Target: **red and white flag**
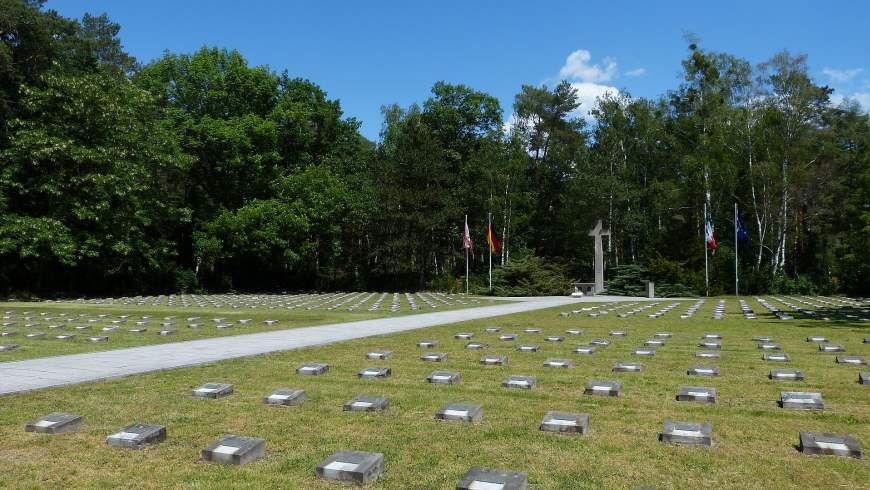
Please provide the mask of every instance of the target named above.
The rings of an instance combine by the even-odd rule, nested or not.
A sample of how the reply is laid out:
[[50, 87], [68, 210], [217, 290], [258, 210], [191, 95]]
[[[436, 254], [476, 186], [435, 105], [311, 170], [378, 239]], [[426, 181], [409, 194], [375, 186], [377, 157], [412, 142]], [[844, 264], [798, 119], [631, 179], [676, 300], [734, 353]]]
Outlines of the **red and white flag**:
[[714, 228], [712, 222], [708, 219], [706, 223], [705, 230], [705, 239], [707, 247], [714, 255], [717, 245], [714, 235]]
[[467, 217], [466, 215], [465, 222], [463, 240], [463, 249], [472, 249], [472, 241], [470, 237], [470, 233], [467, 221]]

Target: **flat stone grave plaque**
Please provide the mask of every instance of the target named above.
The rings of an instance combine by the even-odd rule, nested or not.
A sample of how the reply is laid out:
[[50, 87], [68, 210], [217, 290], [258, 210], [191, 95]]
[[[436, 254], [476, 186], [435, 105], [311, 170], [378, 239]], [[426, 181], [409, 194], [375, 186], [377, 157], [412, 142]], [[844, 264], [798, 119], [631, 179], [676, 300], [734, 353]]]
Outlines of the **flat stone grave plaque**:
[[76, 338], [76, 334], [61, 334], [54, 337], [58, 340], [72, 340]]
[[596, 347], [592, 346], [577, 346], [573, 351], [574, 353], [584, 355], [589, 355], [593, 354], [596, 350]]
[[705, 333], [702, 338], [703, 339], [709, 339], [720, 340], [722, 339], [722, 335], [718, 333]]
[[461, 403], [449, 403], [442, 406], [435, 414], [435, 419], [441, 420], [471, 422], [473, 423], [482, 420], [483, 411], [481, 406], [477, 405]]
[[329, 369], [329, 365], [324, 363], [307, 363], [297, 368], [296, 373], [302, 375], [313, 375], [313, 376], [325, 374]]
[[55, 324], [51, 324], [53, 325], [49, 325], [46, 327], [50, 330], [56, 330], [60, 329], [61, 330], [65, 328], [65, 326], [63, 325]]
[[548, 342], [562, 342], [564, 341], [564, 337], [560, 336], [547, 336], [543, 339]]
[[826, 344], [822, 343], [824, 344], [819, 344], [819, 350], [822, 352], [845, 352], [845, 348], [841, 345], [835, 344]]
[[584, 394], [590, 395], [609, 396], [619, 396], [621, 392], [621, 383], [616, 381], [594, 380], [590, 380], [587, 384], [584, 390]]
[[316, 478], [360, 485], [364, 485], [377, 479], [384, 472], [384, 455], [380, 453], [375, 453], [359, 451], [337, 451], [316, 465]]
[[700, 347], [711, 349], [721, 349], [721, 346], [722, 347], [720, 342], [712, 341], [705, 341], [698, 344], [699, 348]]
[[540, 425], [540, 431], [568, 434], [583, 434], [588, 433], [589, 415], [584, 413], [571, 413], [555, 411], [548, 411], [545, 415]]
[[439, 384], [457, 384], [460, 379], [460, 372], [434, 371], [426, 378], [428, 383]]
[[790, 362], [790, 357], [785, 353], [765, 353], [762, 355], [762, 359], [767, 361], [774, 362]]
[[438, 341], [432, 340], [425, 340], [417, 343], [417, 347], [422, 348], [430, 348], [437, 347], [438, 345]]
[[647, 339], [644, 343], [644, 345], [649, 346], [663, 346], [665, 345], [665, 341], [661, 339]]
[[656, 352], [654, 349], [648, 349], [640, 348], [642, 349], [637, 349], [632, 352], [633, 355], [640, 356], [655, 356]]
[[612, 336], [624, 337], [627, 336], [627, 332], [623, 330], [612, 330], [609, 335]]
[[245, 325], [250, 324], [251, 320], [252, 319], [239, 319], [238, 322], [241, 325]]
[[101, 329], [101, 331], [106, 332], [114, 332], [118, 330], [118, 327], [116, 326], [106, 326]]
[[248, 463], [265, 455], [266, 444], [264, 439], [252, 437], [247, 437], [232, 435], [225, 435], [209, 445], [200, 452], [203, 460], [216, 463], [227, 464], [240, 465]]
[[580, 335], [584, 332], [583, 331], [582, 329], [570, 329], [566, 330], [566, 333], [570, 335], [576, 335], [574, 336]]
[[384, 360], [388, 359], [392, 357], [392, 351], [373, 351], [367, 353], [366, 358], [373, 360]]
[[570, 316], [570, 312], [560, 312], [559, 315], [560, 317], [565, 318], [569, 317]]
[[822, 343], [826, 342], [829, 340], [824, 336], [808, 336], [806, 339], [807, 342]]
[[642, 371], [642, 364], [638, 362], [619, 361], [614, 364], [612, 370], [614, 372], [638, 372]]
[[528, 478], [526, 473], [514, 472], [508, 470], [484, 468], [485, 467], [472, 467], [456, 485], [456, 490], [528, 490]]
[[75, 330], [80, 331], [90, 330], [91, 326], [89, 325], [81, 325], [83, 326], [78, 326], [74, 327]]
[[563, 368], [568, 368], [572, 366], [572, 361], [568, 359], [548, 358], [544, 363], [544, 367]]
[[195, 397], [198, 397], [215, 399], [225, 397], [233, 394], [233, 385], [226, 383], [207, 383], [193, 390], [191, 394]]
[[499, 340], [502, 341], [514, 341], [518, 338], [516, 334], [503, 334], [499, 336]]
[[530, 328], [525, 328], [524, 331], [526, 333], [540, 333], [542, 329], [534, 327], [528, 327]]
[[870, 337], [866, 337], [863, 339], [863, 343], [868, 344], [870, 344]]
[[507, 358], [503, 356], [488, 355], [481, 358], [480, 363], [486, 365], [495, 365], [504, 366], [507, 362]]
[[460, 340], [471, 340], [475, 334], [471, 333], [458, 333], [454, 335], [454, 338]]
[[196, 329], [202, 328], [204, 325], [205, 324], [197, 323], [190, 323], [186, 326], [189, 328]]
[[772, 337], [764, 335], [757, 335], [752, 337], [753, 342], [754, 341], [761, 342], [772, 342]]
[[357, 375], [360, 379], [372, 379], [385, 378], [391, 376], [391, 369], [382, 367], [372, 367], [361, 370]]
[[500, 327], [496, 327], [490, 326], [491, 327], [486, 327], [485, 330], [486, 333], [497, 333], [501, 332], [501, 328]]
[[590, 345], [600, 346], [604, 346], [605, 347], [610, 345], [610, 341], [606, 339], [595, 338], [590, 341]]
[[539, 346], [535, 344], [522, 344], [517, 347], [517, 351], [524, 352], [536, 352], [539, 350]]
[[762, 342], [757, 344], [757, 348], [763, 350], [772, 351], [776, 351], [781, 350], [781, 345], [774, 343]]
[[870, 372], [859, 372], [859, 381], [858, 379], [859, 384], [866, 385], [870, 385]]
[[143, 333], [147, 331], [147, 328], [143, 327], [138, 327], [128, 330], [131, 333]]
[[167, 330], [161, 330], [159, 331], [159, 335], [162, 336], [174, 335], [176, 332], [177, 331], [173, 329], [169, 329]]
[[675, 400], [680, 401], [690, 401], [706, 403], [716, 403], [716, 388], [704, 387], [682, 386], [679, 390]]
[[94, 343], [104, 342], [108, 342], [109, 338], [108, 336], [93, 336], [88, 338], [89, 342]]
[[142, 449], [150, 445], [164, 441], [166, 438], [166, 430], [165, 426], [152, 424], [138, 423], [134, 423], [107, 437], [106, 442], [108, 446], [136, 449]]
[[701, 445], [712, 446], [712, 429], [710, 424], [672, 421], [665, 421], [663, 431], [660, 435], [660, 441], [668, 443]]
[[429, 353], [425, 353], [420, 359], [427, 362], [445, 362], [448, 358], [447, 353], [437, 352], [431, 352]]
[[858, 365], [867, 365], [867, 361], [864, 357], [856, 356], [837, 356], [836, 362], [841, 364]]
[[53, 412], [35, 421], [26, 423], [25, 432], [33, 432], [51, 434], [56, 434], [68, 432], [78, 429], [82, 424], [83, 418], [77, 414], [58, 412]]
[[851, 436], [847, 435], [840, 435], [829, 433], [805, 432], [800, 432], [800, 449], [804, 454], [817, 455], [833, 455], [851, 457], [860, 459], [864, 456], [858, 440]]
[[536, 377], [532, 376], [516, 375], [511, 375], [502, 381], [502, 386], [506, 388], [529, 389], [533, 389], [536, 385]]
[[278, 323], [278, 321], [276, 320], [264, 320], [262, 323], [268, 326], [272, 326]]
[[269, 405], [284, 406], [294, 406], [302, 404], [307, 398], [305, 390], [301, 389], [278, 389], [263, 398], [264, 403]]
[[488, 347], [488, 344], [483, 343], [479, 342], [470, 342], [465, 345], [466, 350], [467, 349], [483, 349]]
[[658, 332], [654, 334], [654, 337], [659, 338], [670, 338], [674, 335], [670, 332]]
[[688, 375], [701, 376], [719, 376], [720, 371], [718, 366], [704, 365], [693, 365], [688, 368], [687, 373]]
[[229, 323], [225, 324], [223, 323], [219, 323], [221, 324], [217, 324], [216, 327], [218, 329], [227, 329], [232, 328], [233, 324]]
[[388, 399], [383, 396], [374, 396], [358, 395], [355, 398], [344, 403], [343, 408], [344, 411], [383, 411], [388, 409]]
[[810, 410], [824, 410], [824, 403], [820, 393], [806, 392], [793, 392], [783, 391], [781, 393], [780, 406], [785, 409]]
[[802, 372], [798, 370], [794, 369], [772, 369], [769, 374], [769, 378], [775, 380], [783, 380], [788, 381], [793, 380], [800, 381], [804, 380], [804, 376]]
[[29, 333], [24, 337], [29, 338], [44, 338], [45, 334], [42, 332], [31, 332], [33, 333]]

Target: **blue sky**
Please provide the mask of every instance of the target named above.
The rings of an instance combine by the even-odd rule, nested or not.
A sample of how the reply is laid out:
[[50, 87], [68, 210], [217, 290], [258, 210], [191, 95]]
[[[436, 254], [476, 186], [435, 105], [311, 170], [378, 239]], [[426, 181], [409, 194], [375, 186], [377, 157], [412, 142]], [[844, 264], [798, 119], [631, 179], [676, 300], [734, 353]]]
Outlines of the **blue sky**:
[[514, 98], [522, 84], [537, 84], [565, 77], [578, 85], [585, 108], [607, 87], [651, 98], [679, 85], [680, 60], [687, 54], [683, 33], [695, 32], [704, 49], [728, 52], [758, 64], [782, 49], [809, 55], [809, 67], [817, 82], [836, 88], [835, 97], [852, 96], [870, 109], [870, 1], [786, 1], [662, 2], [453, 1], [426, 2], [400, 1], [304, 1], [244, 2], [220, 0], [153, 0], [139, 2], [115, 0], [50, 0], [46, 6], [70, 17], [80, 17], [86, 12], [107, 14], [122, 25], [121, 38], [127, 50], [144, 63], [165, 51], [191, 52], [205, 45], [238, 49], [253, 65], [267, 64], [273, 69], [312, 80], [341, 102], [346, 115], [362, 120], [362, 134], [376, 140], [381, 126], [380, 106], [390, 103], [409, 104], [423, 101], [436, 80], [465, 84], [499, 97], [507, 120]]

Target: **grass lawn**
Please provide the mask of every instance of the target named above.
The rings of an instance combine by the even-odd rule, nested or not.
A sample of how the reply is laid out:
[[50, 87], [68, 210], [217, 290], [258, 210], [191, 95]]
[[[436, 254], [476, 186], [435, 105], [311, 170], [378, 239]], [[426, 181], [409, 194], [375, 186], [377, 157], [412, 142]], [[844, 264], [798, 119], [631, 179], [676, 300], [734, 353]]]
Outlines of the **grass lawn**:
[[[736, 299], [728, 299], [728, 318], [711, 320], [712, 299], [692, 319], [680, 320], [681, 306], [660, 319], [574, 316], [559, 318], [561, 308], [489, 319], [121, 379], [0, 397], [0, 465], [6, 486], [92, 488], [342, 488], [313, 478], [316, 464], [337, 449], [384, 452], [386, 471], [373, 485], [374, 489], [451, 489], [470, 467], [479, 465], [528, 472], [531, 488], [633, 488], [640, 486], [667, 488], [869, 488], [870, 461], [849, 458], [805, 456], [796, 450], [800, 430], [852, 435], [870, 450], [870, 387], [857, 384], [858, 372], [870, 369], [836, 365], [835, 354], [822, 353], [804, 338], [818, 334], [844, 346], [848, 354], [870, 357], [870, 345], [861, 343], [870, 330], [855, 323], [773, 319], [755, 300], [749, 300], [760, 319], [749, 321], [741, 319]], [[267, 442], [267, 456], [246, 466], [232, 467], [202, 463], [198, 451], [223, 434], [263, 437]], [[142, 451], [109, 448], [104, 437], [135, 421], [166, 425], [168, 440]], [[714, 447], [671, 446], [657, 441], [665, 419], [712, 423]], [[538, 431], [541, 418], [550, 410], [589, 413], [591, 430], [587, 436], [563, 436]], [[83, 414], [84, 426], [76, 432], [52, 436], [24, 432], [24, 424], [54, 410]], [[435, 421], [435, 410], [448, 401], [482, 404], [484, 420], [477, 424]], [[783, 410], [777, 404], [781, 390], [821, 392], [827, 408], [820, 412]], [[342, 412], [342, 403], [358, 394], [387, 395], [391, 404], [388, 412], [371, 414]], [[277, 388], [305, 388], [308, 399], [302, 406], [281, 408], [265, 406], [261, 398]], [[752, 335], [771, 335], [793, 359], [787, 364], [762, 361]], [[714, 405], [675, 401], [676, 391], [684, 385], [717, 387], [719, 401]], [[706, 331], [723, 334], [722, 358], [709, 363], [692, 356]], [[217, 401], [193, 398], [190, 390], [206, 382], [234, 382], [235, 394]], [[584, 384], [591, 379], [619, 380], [622, 384], [623, 396], [612, 398], [583, 395]], [[450, 358], [443, 364], [420, 361], [416, 341], [435, 338]], [[629, 354], [660, 330], [675, 334], [653, 357], [636, 357]], [[508, 374], [537, 375], [539, 385], [531, 391], [501, 388], [500, 383]], [[461, 383], [453, 386], [428, 385], [424, 378], [436, 369], [461, 371]], [[590, 356], [571, 354], [572, 348], [595, 337], [610, 338], [614, 343]], [[807, 381], [785, 382], [768, 380], [770, 368], [802, 369]], [[295, 368], [309, 360], [330, 363], [329, 373], [315, 377], [295, 375]], [[393, 377], [371, 381], [357, 379], [356, 372], [371, 366], [391, 367]], [[694, 364], [717, 364], [722, 375], [715, 378], [686, 376], [687, 367]], [[468, 331], [491, 346], [485, 350], [469, 350], [453, 334]], [[642, 361], [645, 370], [639, 373], [611, 373], [614, 361]], [[519, 334], [518, 342], [498, 342], [497, 335], [483, 332], [491, 324]], [[508, 367], [484, 367], [477, 362], [484, 353], [508, 356]], [[566, 335], [565, 343], [544, 342], [544, 334], [562, 334], [571, 326], [584, 329], [582, 336]], [[548, 357], [571, 358], [575, 366], [565, 369], [542, 367]], [[368, 361], [364, 354], [373, 349], [393, 350], [392, 360]], [[515, 350], [518, 343], [539, 343], [539, 353], [520, 353]], [[628, 337], [607, 337], [615, 327], [628, 330]], [[523, 334], [525, 326], [542, 327], [541, 334]]]
[[[319, 309], [214, 308], [151, 306], [98, 305], [71, 303], [40, 303], [8, 302], [0, 304], [0, 312], [14, 312], [14, 319], [1, 321], [16, 321], [16, 326], [0, 327], [0, 331], [14, 332], [14, 335], [0, 337], [0, 344], [18, 344], [18, 349], [0, 353], [0, 362], [130, 347], [170, 342], [175, 342], [280, 329], [327, 324], [491, 305], [500, 303], [491, 299], [469, 298], [464, 305], [454, 301], [451, 305], [439, 304], [436, 310], [421, 302], [417, 311], [412, 311], [403, 295], [400, 311], [393, 313], [386, 311], [390, 303], [389, 297], [378, 312], [368, 312], [368, 306], [375, 301], [376, 297], [354, 312], [347, 311], [347, 306], [333, 310]], [[103, 328], [122, 315], [130, 316], [114, 332], [103, 332]], [[133, 333], [128, 330], [137, 328], [136, 322], [143, 316], [150, 316], [145, 332]], [[224, 323], [234, 323], [230, 328], [219, 329], [212, 318], [225, 318]], [[86, 314], [74, 322], [65, 322], [58, 316], [62, 313], [76, 316]], [[202, 328], [188, 328], [188, 317], [201, 317], [192, 322], [202, 324]], [[165, 317], [174, 317], [175, 326], [161, 327]], [[107, 342], [90, 342], [89, 337], [108, 336]], [[76, 334], [75, 338], [68, 340], [55, 339], [60, 334]], [[45, 336], [37, 338], [26, 338], [27, 333], [42, 332]], [[158, 335], [161, 329], [175, 330], [175, 334], [163, 336]], [[263, 320], [277, 320], [276, 324], [269, 326], [263, 324]], [[22, 320], [22, 312], [28, 312], [32, 320]], [[64, 328], [52, 329], [46, 328], [52, 324], [61, 324]], [[75, 326], [91, 325], [87, 330], [76, 330]], [[250, 323], [243, 325], [237, 322], [241, 319], [251, 319]], [[34, 327], [25, 327], [25, 323], [39, 323]], [[108, 315], [101, 319], [98, 315]]]

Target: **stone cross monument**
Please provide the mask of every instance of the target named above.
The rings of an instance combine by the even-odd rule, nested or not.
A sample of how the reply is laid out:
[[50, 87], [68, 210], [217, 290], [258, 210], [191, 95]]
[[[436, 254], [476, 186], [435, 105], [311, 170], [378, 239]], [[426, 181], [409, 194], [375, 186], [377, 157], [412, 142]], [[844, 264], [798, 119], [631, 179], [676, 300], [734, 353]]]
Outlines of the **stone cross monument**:
[[595, 294], [601, 293], [604, 289], [604, 281], [603, 277], [604, 273], [602, 236], [610, 236], [610, 230], [602, 230], [602, 221], [598, 219], [596, 226], [589, 232], [589, 236], [594, 237], [594, 256]]

